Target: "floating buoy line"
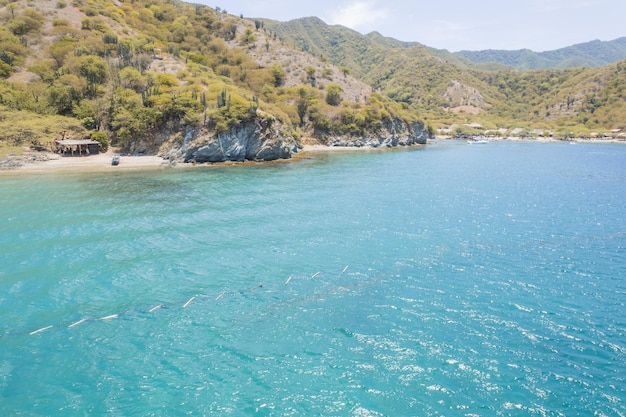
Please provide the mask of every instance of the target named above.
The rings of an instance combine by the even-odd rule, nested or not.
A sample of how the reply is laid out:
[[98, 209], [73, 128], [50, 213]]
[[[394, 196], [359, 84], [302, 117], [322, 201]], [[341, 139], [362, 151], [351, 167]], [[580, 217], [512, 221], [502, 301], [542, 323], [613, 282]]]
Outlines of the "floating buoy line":
[[[63, 329], [61, 328], [71, 329], [88, 322], [109, 321], [120, 318], [125, 313], [116, 313], [96, 318], [89, 318], [85, 317], [67, 324], [49, 325], [27, 332], [7, 332], [0, 334], [0, 338], [12, 335], [17, 335], [26, 333], [30, 336], [41, 334], [49, 331], [53, 329]], [[224, 290], [215, 297], [203, 294], [198, 294], [190, 297], [183, 304], [172, 304], [171, 306], [164, 304], [157, 304], [147, 310], [148, 313], [154, 313], [161, 309], [179, 306], [185, 309], [189, 307], [195, 301], [201, 298], [205, 300], [211, 298], [217, 301], [229, 294], [244, 293], [246, 291], [242, 290], [234, 292]], [[313, 279], [319, 277], [322, 273], [320, 270], [311, 275], [309, 279]], [[250, 288], [247, 291], [254, 291], [263, 288], [263, 284], [258, 285]], [[294, 276], [290, 275], [284, 283], [285, 286], [290, 284]], [[347, 264], [340, 273], [343, 274], [349, 269]]]

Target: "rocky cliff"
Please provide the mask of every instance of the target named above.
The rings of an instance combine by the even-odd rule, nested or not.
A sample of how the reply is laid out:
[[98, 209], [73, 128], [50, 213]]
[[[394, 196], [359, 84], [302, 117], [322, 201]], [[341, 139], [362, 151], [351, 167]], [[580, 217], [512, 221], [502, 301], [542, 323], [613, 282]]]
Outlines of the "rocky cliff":
[[[182, 140], [170, 142], [162, 148], [160, 155], [171, 161], [191, 163], [210, 163], [232, 161], [238, 162], [249, 161], [271, 161], [279, 159], [290, 159], [293, 154], [298, 152], [300, 144], [290, 132], [271, 118], [256, 118], [256, 119], [237, 126], [228, 131], [217, 134], [209, 134], [205, 131], [189, 130]], [[377, 133], [371, 133], [361, 136], [320, 134], [320, 142], [329, 146], [364, 147], [384, 147], [407, 146], [418, 144], [425, 144], [429, 136], [428, 132], [423, 123], [416, 123], [410, 124], [397, 118], [384, 124], [383, 128]]]
[[248, 160], [255, 161], [270, 161], [280, 159], [288, 159], [297, 149], [297, 143], [294, 137], [285, 129], [277, 124], [273, 118], [256, 118], [253, 120], [234, 127], [228, 132], [215, 133], [211, 134], [203, 130], [189, 130], [185, 135], [182, 143], [170, 143], [164, 147], [160, 153], [165, 158], [180, 162], [194, 162], [201, 163], [235, 161], [240, 162]]
[[413, 123], [411, 124], [399, 119], [394, 119], [383, 124], [383, 128], [379, 132], [373, 133], [367, 133], [361, 136], [347, 135], [336, 136], [324, 135], [324, 141], [326, 145], [331, 146], [364, 147], [384, 147], [407, 146], [419, 144], [426, 144], [427, 140], [430, 136], [426, 126], [420, 122]]

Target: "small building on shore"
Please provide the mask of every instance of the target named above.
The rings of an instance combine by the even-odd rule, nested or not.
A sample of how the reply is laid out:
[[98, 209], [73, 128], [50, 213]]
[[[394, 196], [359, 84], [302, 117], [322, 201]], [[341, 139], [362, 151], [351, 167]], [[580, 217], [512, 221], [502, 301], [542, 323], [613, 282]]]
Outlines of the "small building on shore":
[[55, 152], [60, 154], [64, 156], [86, 156], [96, 154], [98, 154], [100, 150], [100, 144], [99, 142], [86, 139], [87, 140], [74, 140], [65, 139], [61, 140], [55, 140]]

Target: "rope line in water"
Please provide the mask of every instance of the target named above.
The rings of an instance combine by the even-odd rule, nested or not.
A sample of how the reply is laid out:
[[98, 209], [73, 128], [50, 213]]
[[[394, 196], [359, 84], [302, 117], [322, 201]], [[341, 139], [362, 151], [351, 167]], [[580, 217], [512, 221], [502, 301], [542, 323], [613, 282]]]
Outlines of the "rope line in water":
[[80, 324], [81, 324], [88, 320], [85, 318], [82, 319], [70, 324], [68, 327], [69, 328], [71, 328]]
[[192, 296], [183, 306], [183, 308], [187, 308], [196, 297], [197, 296]]
[[[70, 329], [90, 321], [108, 321], [120, 318], [124, 313], [117, 313], [99, 317], [101, 318], [89, 318], [85, 317], [71, 323], [65, 328]], [[182, 304], [182, 308], [185, 309], [191, 305], [191, 304], [199, 298], [208, 299], [210, 296], [202, 294], [198, 294], [189, 298]], [[64, 326], [50, 325], [28, 332], [29, 336], [40, 334], [45, 332], [54, 328], [63, 328]], [[215, 297], [214, 298], [214, 302], [219, 300], [228, 294], [242, 293], [246, 292], [246, 290], [241, 290], [237, 292], [231, 292], [224, 290]], [[167, 308], [166, 304], [157, 304], [146, 311], [149, 313], [153, 313], [160, 309]], [[1, 337], [5, 337], [9, 335], [17, 335], [25, 332], [5, 332]], [[247, 291], [253, 291], [264, 287], [262, 283], [257, 286], [248, 288]], [[321, 275], [322, 271], [317, 271], [308, 278], [313, 279], [318, 277]], [[290, 275], [284, 283], [285, 286], [289, 284], [293, 279], [293, 275]], [[347, 264], [340, 273], [343, 274], [347, 271], [349, 266]]]
[[55, 326], [52, 325], [30, 332], [29, 335], [33, 335], [39, 333], [40, 333], [54, 327]]

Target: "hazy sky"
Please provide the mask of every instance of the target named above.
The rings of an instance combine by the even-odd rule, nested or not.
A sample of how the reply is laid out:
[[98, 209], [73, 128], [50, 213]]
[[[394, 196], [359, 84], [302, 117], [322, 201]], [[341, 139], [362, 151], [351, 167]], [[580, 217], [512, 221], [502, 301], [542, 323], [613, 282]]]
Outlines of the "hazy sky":
[[260, 17], [283, 21], [315, 15], [330, 24], [341, 24], [365, 34], [373, 31], [404, 41], [416, 41], [429, 46], [455, 52], [461, 50], [503, 49], [510, 50], [526, 48], [536, 51], [551, 50], [597, 39], [612, 40], [626, 35], [626, 0], [436, 0], [417, 1], [411, 0], [194, 0], [212, 7], [219, 7], [231, 14], [247, 17]]

